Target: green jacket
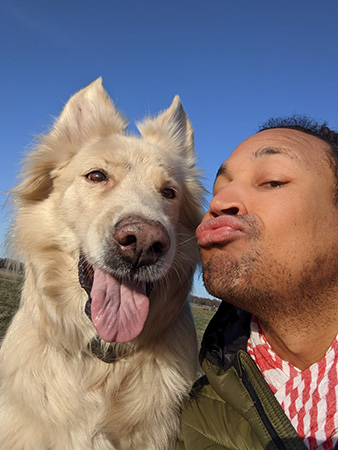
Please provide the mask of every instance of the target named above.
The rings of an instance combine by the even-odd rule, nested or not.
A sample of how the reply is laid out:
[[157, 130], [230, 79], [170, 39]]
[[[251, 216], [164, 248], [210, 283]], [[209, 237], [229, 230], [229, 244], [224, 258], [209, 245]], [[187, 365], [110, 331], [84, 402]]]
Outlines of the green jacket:
[[300, 438], [287, 417], [252, 359], [246, 351], [246, 346], [250, 331], [250, 325], [251, 315], [241, 310], [223, 302], [208, 326], [204, 336], [200, 355], [202, 368], [205, 374], [195, 385], [190, 399], [186, 404], [182, 413], [180, 437], [176, 447], [177, 450], [259, 450], [263, 449], [270, 450], [306, 450], [306, 446]]

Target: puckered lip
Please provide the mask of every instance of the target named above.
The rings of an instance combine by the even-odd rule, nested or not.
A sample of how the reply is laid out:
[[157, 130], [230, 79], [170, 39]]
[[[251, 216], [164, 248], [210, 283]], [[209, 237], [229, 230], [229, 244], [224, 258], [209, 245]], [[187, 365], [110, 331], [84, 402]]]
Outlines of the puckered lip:
[[224, 245], [241, 236], [246, 232], [244, 224], [237, 216], [221, 215], [203, 222], [196, 228], [196, 235], [197, 241], [200, 247], [205, 248], [215, 245]]

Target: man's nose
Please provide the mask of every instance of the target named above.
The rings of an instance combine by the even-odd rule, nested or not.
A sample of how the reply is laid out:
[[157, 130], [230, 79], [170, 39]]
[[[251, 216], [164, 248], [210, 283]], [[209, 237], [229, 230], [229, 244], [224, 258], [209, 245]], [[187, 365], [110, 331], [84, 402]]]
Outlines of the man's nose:
[[240, 191], [234, 189], [229, 185], [218, 191], [216, 195], [211, 200], [209, 209], [211, 214], [215, 216], [224, 215], [243, 215], [248, 214], [247, 208], [244, 202], [243, 196], [241, 195]]

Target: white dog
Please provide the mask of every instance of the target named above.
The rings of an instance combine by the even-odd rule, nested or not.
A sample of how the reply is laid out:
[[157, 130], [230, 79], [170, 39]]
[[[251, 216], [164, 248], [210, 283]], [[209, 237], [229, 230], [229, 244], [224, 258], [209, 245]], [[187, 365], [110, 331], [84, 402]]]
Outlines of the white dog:
[[177, 96], [168, 109], [153, 119], [149, 118], [139, 125], [141, 137], [125, 134], [125, 119], [117, 112], [99, 79], [71, 98], [49, 134], [43, 136], [37, 148], [27, 156], [22, 173], [22, 182], [12, 191], [17, 214], [13, 229], [18, 249], [25, 261], [25, 279], [20, 307], [9, 328], [1, 349], [0, 450], [136, 450], [172, 448], [178, 431], [179, 410], [196, 376], [196, 336], [187, 298], [199, 254], [193, 234], [202, 216], [201, 204], [203, 193], [195, 163], [192, 127]]

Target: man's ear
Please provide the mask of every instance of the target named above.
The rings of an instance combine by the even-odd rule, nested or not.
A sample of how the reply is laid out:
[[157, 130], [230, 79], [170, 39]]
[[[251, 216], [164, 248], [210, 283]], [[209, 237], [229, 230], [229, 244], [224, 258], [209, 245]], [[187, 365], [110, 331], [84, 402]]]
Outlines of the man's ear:
[[138, 123], [138, 128], [142, 136], [149, 142], [162, 148], [167, 151], [172, 152], [174, 151], [180, 154], [184, 159], [191, 160], [193, 166], [195, 162], [194, 139], [193, 128], [190, 121], [183, 108], [180, 98], [176, 94], [169, 108], [154, 118], [148, 118], [139, 124]]

